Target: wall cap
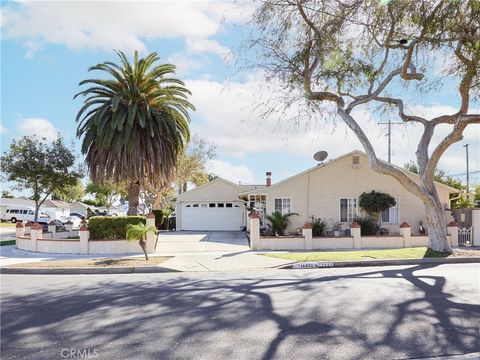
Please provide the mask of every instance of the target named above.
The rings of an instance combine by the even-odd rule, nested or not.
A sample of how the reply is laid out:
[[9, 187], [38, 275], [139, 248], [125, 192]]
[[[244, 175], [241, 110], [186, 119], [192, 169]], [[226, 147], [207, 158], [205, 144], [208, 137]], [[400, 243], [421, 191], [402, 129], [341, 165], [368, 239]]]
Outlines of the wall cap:
[[80, 229], [78, 230], [81, 231], [89, 231], [88, 227], [85, 225], [81, 225]]
[[40, 224], [36, 223], [35, 222], [32, 226], [32, 229], [35, 230], [42, 230], [42, 226]]
[[303, 225], [303, 229], [312, 229], [313, 227], [311, 223], [306, 223]]
[[55, 221], [54, 220], [51, 221], [47, 224], [51, 226], [56, 225]]
[[69, 220], [65, 223], [63, 224], [65, 225], [73, 225], [73, 222]]
[[253, 213], [249, 215], [249, 218], [252, 219], [260, 219], [260, 215], [257, 213]]
[[153, 212], [149, 212], [146, 216], [146, 218], [155, 218], [155, 216]]
[[17, 228], [23, 228], [24, 226], [22, 222], [20, 221], [21, 222], [17, 222], [16, 227]]
[[455, 221], [451, 221], [451, 222], [447, 224], [447, 227], [459, 227], [457, 223]]
[[25, 225], [25, 227], [32, 227], [34, 223], [30, 221], [27, 221]]
[[358, 223], [354, 221], [354, 223], [353, 221], [350, 225], [350, 228], [361, 228], [360, 224], [358, 224]]
[[404, 222], [398, 227], [403, 228], [410, 228], [410, 225], [406, 222]]

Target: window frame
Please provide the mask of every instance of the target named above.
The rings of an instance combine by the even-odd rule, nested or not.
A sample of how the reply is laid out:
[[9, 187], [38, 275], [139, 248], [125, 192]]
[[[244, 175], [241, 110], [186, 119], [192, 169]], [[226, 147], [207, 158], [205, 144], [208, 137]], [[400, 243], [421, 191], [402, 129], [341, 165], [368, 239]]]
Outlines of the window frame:
[[386, 220], [384, 223], [383, 218], [383, 212], [382, 213], [380, 217], [381, 224], [385, 224], [387, 225], [391, 224], [392, 225], [399, 224], [400, 222], [400, 215], [399, 202], [400, 202], [398, 198], [395, 198], [396, 204], [393, 208], [397, 209], [396, 210], [396, 218], [392, 223], [392, 214], [390, 210], [393, 207], [390, 207], [383, 211], [388, 211], [388, 223]]
[[[338, 199], [339, 209], [339, 222], [343, 224], [347, 224], [353, 222], [354, 218], [359, 215], [358, 214], [357, 209], [358, 211], [358, 198], [356, 197], [341, 197]], [[341, 205], [342, 200], [347, 200], [347, 217], [346, 221], [342, 221], [342, 203]], [[350, 221], [349, 218], [349, 202], [353, 199], [355, 203], [354, 210], [354, 214], [351, 219]]]
[[[281, 214], [284, 215], [289, 213], [293, 213], [293, 205], [292, 198], [290, 197], [275, 197], [274, 200], [274, 211], [278, 211], [276, 207], [276, 200], [281, 200]], [[289, 202], [289, 210], [288, 212], [284, 212], [284, 207], [285, 209], [284, 202], [286, 200], [290, 201]]]

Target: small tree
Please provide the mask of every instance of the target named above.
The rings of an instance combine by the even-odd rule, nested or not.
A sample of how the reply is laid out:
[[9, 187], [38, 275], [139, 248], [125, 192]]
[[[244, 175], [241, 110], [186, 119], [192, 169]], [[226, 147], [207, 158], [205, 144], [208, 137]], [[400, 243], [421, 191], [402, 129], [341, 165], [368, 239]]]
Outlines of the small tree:
[[40, 139], [35, 136], [26, 136], [17, 141], [13, 140], [9, 150], [5, 152], [1, 159], [1, 169], [4, 179], [8, 181], [16, 182], [15, 188], [19, 190], [30, 190], [33, 194], [32, 198], [35, 202], [35, 210], [34, 221], [37, 221], [39, 209], [46, 199], [54, 192], [60, 192], [69, 187], [75, 185], [83, 174], [81, 167], [75, 168], [75, 156], [70, 149], [65, 146], [60, 135], [53, 143], [48, 143], [45, 138]]
[[94, 195], [97, 204], [104, 204], [107, 208], [107, 212], [109, 211], [116, 199], [120, 196], [126, 196], [127, 194], [126, 187], [123, 185], [105, 181], [106, 182], [100, 183], [90, 182], [87, 186], [85, 190], [86, 193]]
[[155, 226], [149, 226], [142, 224], [127, 224], [127, 230], [126, 234], [127, 240], [134, 241], [138, 240], [139, 244], [143, 251], [145, 256], [146, 260], [149, 260], [148, 254], [146, 248], [146, 240], [148, 232], [156, 233], [156, 229]]
[[395, 199], [387, 193], [377, 192], [374, 190], [369, 193], [364, 192], [360, 195], [359, 200], [359, 206], [369, 215], [373, 218], [376, 219], [378, 224], [380, 224], [381, 216], [382, 212], [387, 209], [391, 207], [396, 205]]
[[14, 198], [13, 194], [11, 192], [7, 191], [2, 191], [1, 193], [1, 197], [4, 198]]
[[290, 217], [293, 216], [298, 216], [298, 214], [296, 213], [291, 213], [283, 214], [279, 211], [274, 211], [271, 215], [267, 215], [266, 218], [270, 223], [270, 226], [275, 234], [280, 236], [284, 235], [284, 233], [290, 222]]
[[60, 191], [55, 191], [57, 192], [52, 193], [52, 200], [59, 200], [68, 202], [79, 201], [83, 198], [84, 194], [84, 188], [82, 182], [78, 179], [77, 183], [71, 186], [66, 187]]

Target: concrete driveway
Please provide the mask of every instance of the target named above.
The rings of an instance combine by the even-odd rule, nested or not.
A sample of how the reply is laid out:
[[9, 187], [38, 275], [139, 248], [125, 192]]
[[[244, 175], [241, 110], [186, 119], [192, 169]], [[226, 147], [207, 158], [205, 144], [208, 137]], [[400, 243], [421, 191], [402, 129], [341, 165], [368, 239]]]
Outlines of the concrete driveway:
[[181, 231], [177, 232], [161, 232], [158, 237], [157, 248], [158, 253], [166, 254], [218, 252], [227, 253], [244, 252], [250, 250], [245, 232], [235, 231]]

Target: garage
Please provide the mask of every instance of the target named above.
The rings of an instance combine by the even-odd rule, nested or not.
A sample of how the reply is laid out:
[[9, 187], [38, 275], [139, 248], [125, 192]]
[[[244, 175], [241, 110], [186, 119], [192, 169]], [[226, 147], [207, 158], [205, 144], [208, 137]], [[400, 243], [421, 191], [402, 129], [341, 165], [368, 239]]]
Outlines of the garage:
[[181, 212], [182, 216], [182, 230], [208, 230], [231, 231], [237, 231], [242, 229], [244, 222], [244, 207], [242, 203], [238, 202], [214, 202], [204, 203], [193, 202], [191, 203], [183, 203]]
[[246, 212], [244, 203], [238, 197], [239, 193], [246, 191], [246, 187], [221, 178], [218, 178], [206, 184], [193, 189], [177, 196], [176, 211], [176, 218], [177, 230], [224, 231], [239, 231], [246, 226]]

